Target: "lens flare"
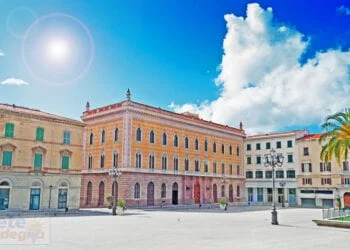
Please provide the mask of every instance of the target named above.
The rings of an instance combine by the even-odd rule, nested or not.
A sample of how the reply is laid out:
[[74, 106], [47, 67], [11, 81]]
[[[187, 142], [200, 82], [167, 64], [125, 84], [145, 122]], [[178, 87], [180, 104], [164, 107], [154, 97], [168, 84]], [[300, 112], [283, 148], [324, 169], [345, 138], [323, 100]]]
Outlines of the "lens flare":
[[51, 60], [55, 62], [63, 62], [69, 58], [70, 50], [70, 49], [69, 45], [67, 41], [61, 38], [54, 38], [50, 40], [49, 41], [47, 45], [47, 54], [50, 60]]

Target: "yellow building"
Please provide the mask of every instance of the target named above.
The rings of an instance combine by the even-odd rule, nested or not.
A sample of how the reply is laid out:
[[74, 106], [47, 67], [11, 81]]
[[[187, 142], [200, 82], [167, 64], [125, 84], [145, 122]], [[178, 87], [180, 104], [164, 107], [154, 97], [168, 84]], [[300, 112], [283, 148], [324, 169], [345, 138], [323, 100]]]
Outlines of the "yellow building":
[[116, 165], [121, 168], [122, 174], [118, 183], [118, 197], [126, 199], [128, 206], [147, 206], [171, 204], [193, 204], [216, 203], [220, 197], [226, 197], [229, 202], [240, 202], [244, 200], [243, 139], [245, 135], [243, 128], [233, 128], [200, 119], [197, 115], [189, 113], [179, 114], [135, 102], [130, 100], [130, 93], [128, 92], [126, 101], [91, 110], [88, 104], [82, 118], [86, 126], [85, 131], [84, 156], [85, 162], [82, 185], [81, 200], [81, 207], [107, 206], [106, 197], [112, 195], [113, 179], [107, 175], [109, 169]]
[[0, 140], [0, 210], [11, 208], [26, 210], [39, 210], [49, 208], [66, 208], [75, 209], [79, 208], [79, 202], [81, 179], [83, 130], [84, 126], [81, 122], [36, 110], [12, 105], [0, 104], [0, 129], [1, 133]]
[[307, 135], [297, 140], [299, 155], [299, 169], [297, 177], [298, 183], [297, 182], [298, 190], [298, 204], [305, 207], [332, 207], [337, 206], [336, 201], [340, 199], [342, 207], [350, 207], [350, 180], [349, 161], [344, 161], [339, 165], [335, 159], [328, 163], [322, 162], [320, 159], [320, 154], [322, 146], [319, 142], [320, 134], [310, 134], [312, 135]]

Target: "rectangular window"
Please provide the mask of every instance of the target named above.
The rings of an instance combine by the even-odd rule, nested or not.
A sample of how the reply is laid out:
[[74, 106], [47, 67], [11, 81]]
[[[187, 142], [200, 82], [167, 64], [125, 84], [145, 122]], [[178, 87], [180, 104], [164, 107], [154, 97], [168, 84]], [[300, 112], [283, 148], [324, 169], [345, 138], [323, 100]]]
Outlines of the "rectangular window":
[[256, 162], [257, 164], [261, 164], [261, 156], [257, 156], [256, 158]]
[[272, 177], [272, 171], [266, 171], [265, 174], [265, 178], [267, 179], [271, 179]]
[[302, 181], [303, 181], [303, 185], [312, 185], [312, 178], [303, 178]]
[[37, 169], [41, 169], [42, 167], [42, 163], [43, 155], [39, 153], [36, 153], [34, 156], [34, 168]]
[[251, 171], [247, 171], [246, 174], [246, 178], [249, 179], [253, 178], [253, 172]]
[[263, 202], [263, 188], [257, 188], [257, 201], [259, 202]]
[[266, 149], [270, 149], [271, 147], [271, 143], [270, 142], [266, 142]]
[[64, 131], [63, 138], [63, 144], [70, 144], [70, 132], [68, 131]]
[[8, 167], [12, 166], [12, 151], [3, 151], [2, 165]]
[[287, 146], [288, 148], [292, 148], [293, 146], [292, 140], [288, 140], [287, 142]]
[[343, 178], [343, 183], [341, 184], [350, 185], [350, 178]]
[[260, 143], [256, 143], [256, 150], [260, 150], [261, 148], [261, 144]]
[[284, 178], [284, 171], [282, 170], [277, 170], [276, 173], [276, 178]]
[[308, 156], [309, 155], [309, 151], [308, 147], [304, 147], [303, 150], [303, 154], [304, 156]]
[[303, 163], [301, 164], [302, 172], [312, 172], [312, 164], [310, 163]]
[[349, 171], [349, 161], [343, 161], [343, 171]]
[[233, 175], [233, 165], [231, 164], [230, 163], [229, 168], [230, 175]]
[[12, 123], [6, 123], [5, 126], [5, 137], [8, 138], [13, 138], [14, 136], [14, 124]]
[[276, 148], [279, 148], [277, 149], [281, 148], [281, 141], [277, 141], [276, 144]]
[[62, 156], [62, 169], [69, 169], [69, 156]]
[[247, 158], [247, 164], [250, 165], [251, 163], [251, 157], [249, 155]]
[[38, 127], [36, 130], [36, 141], [40, 141], [43, 142], [44, 138], [44, 128]]
[[258, 179], [262, 179], [263, 177], [263, 172], [261, 171], [256, 171], [256, 175], [255, 178]]
[[247, 144], [247, 151], [250, 151], [251, 149], [251, 144]]
[[295, 170], [287, 170], [287, 178], [295, 178]]
[[292, 163], [293, 161], [293, 155], [289, 154], [291, 155], [288, 155], [288, 163]]

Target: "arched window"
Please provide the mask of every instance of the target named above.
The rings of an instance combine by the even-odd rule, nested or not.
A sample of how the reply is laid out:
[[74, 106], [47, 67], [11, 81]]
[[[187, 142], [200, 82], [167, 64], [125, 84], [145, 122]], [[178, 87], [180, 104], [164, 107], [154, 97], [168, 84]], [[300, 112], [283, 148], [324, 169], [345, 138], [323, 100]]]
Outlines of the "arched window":
[[134, 187], [134, 199], [139, 199], [140, 197], [140, 184], [138, 183], [136, 183]]
[[185, 171], [189, 171], [189, 159], [186, 157], [184, 161], [185, 169]]
[[237, 153], [236, 151], [238, 157], [240, 154], [240, 149], [238, 145], [236, 149]]
[[155, 160], [154, 155], [152, 152], [149, 156], [149, 169], [154, 169], [155, 167]]
[[221, 170], [222, 174], [225, 174], [225, 163], [222, 163], [221, 166]]
[[9, 182], [5, 181], [2, 181], [0, 184], [0, 186], [10, 186]]
[[117, 142], [119, 138], [119, 129], [117, 128], [115, 128], [114, 135], [114, 142]]
[[118, 167], [118, 153], [115, 151], [113, 154], [113, 167]]
[[207, 173], [209, 172], [209, 165], [208, 160], [205, 160], [204, 165], [204, 172]]
[[101, 135], [101, 143], [104, 144], [105, 142], [105, 130], [102, 130]]
[[136, 133], [136, 141], [141, 142], [142, 138], [142, 132], [140, 128], [137, 128]]
[[222, 185], [221, 188], [221, 197], [225, 197], [225, 185]]
[[103, 152], [100, 157], [100, 168], [104, 168], [105, 162], [105, 157]]
[[240, 176], [241, 175], [240, 172], [240, 167], [241, 166], [237, 165], [237, 175]]
[[150, 131], [149, 140], [151, 141], [148, 141], [152, 144], [154, 144], [155, 140], [155, 135], [153, 130]]
[[174, 147], [178, 147], [178, 137], [176, 134], [174, 137]]
[[240, 195], [240, 186], [238, 185], [236, 189], [237, 189], [236, 193], [237, 191], [237, 197], [241, 196]]
[[98, 206], [103, 206], [104, 202], [104, 183], [102, 180], [99, 185], [99, 191], [98, 202]]
[[164, 155], [162, 157], [162, 170], [167, 170], [167, 157], [168, 156]]
[[195, 163], [195, 171], [198, 172], [200, 171], [199, 162], [196, 158]]
[[92, 195], [92, 185], [91, 181], [89, 181], [87, 187], [86, 201], [86, 205], [91, 205]]
[[223, 143], [221, 149], [222, 154], [226, 153], [225, 152], [225, 147]]
[[233, 165], [231, 163], [229, 166], [230, 175], [233, 175]]
[[207, 152], [208, 150], [208, 142], [209, 141], [205, 140], [204, 147], [204, 151]]
[[214, 141], [213, 146], [213, 152], [216, 153], [216, 143]]
[[229, 148], [229, 154], [232, 155], [232, 145], [230, 145]]
[[185, 139], [184, 144], [186, 145], [184, 145], [187, 150], [189, 147], [189, 141], [188, 137], [185, 137]]
[[92, 169], [93, 165], [93, 158], [91, 153], [90, 152], [88, 159], [88, 169]]
[[167, 145], [167, 136], [165, 132], [164, 131], [162, 138], [162, 143], [163, 145]]
[[195, 139], [195, 150], [198, 150], [199, 148], [199, 143], [198, 139]]
[[142, 164], [142, 156], [140, 152], [137, 152], [136, 155], [135, 168], [141, 168]]
[[178, 158], [179, 157], [175, 156], [173, 162], [173, 167], [174, 171], [178, 171]]
[[213, 162], [213, 173], [216, 174], [217, 172], [217, 163], [215, 162]]
[[93, 143], [93, 133], [90, 133], [89, 142], [90, 145], [94, 144]]
[[166, 185], [163, 183], [161, 186], [161, 198], [166, 198]]

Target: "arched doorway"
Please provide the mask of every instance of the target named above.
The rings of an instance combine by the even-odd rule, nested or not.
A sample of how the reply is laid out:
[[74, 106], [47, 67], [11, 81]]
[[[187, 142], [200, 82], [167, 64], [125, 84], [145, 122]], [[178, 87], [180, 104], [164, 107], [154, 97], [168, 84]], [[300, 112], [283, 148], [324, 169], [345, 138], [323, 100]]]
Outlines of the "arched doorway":
[[218, 202], [217, 195], [217, 186], [215, 183], [213, 186], [213, 202], [216, 203]]
[[30, 200], [29, 209], [32, 210], [38, 210], [40, 209], [41, 195], [41, 183], [37, 182], [34, 182], [30, 190]]
[[172, 204], [177, 205], [178, 203], [178, 184], [175, 182], [172, 187]]
[[348, 192], [344, 194], [344, 207], [345, 207], [349, 208], [350, 206], [350, 193]]
[[92, 195], [92, 184], [90, 180], [87, 186], [86, 202], [86, 205], [89, 206], [91, 205]]
[[99, 191], [98, 202], [98, 206], [103, 206], [104, 202], [104, 192], [105, 186], [103, 181], [101, 181], [99, 185]]
[[154, 183], [152, 182], [150, 182], [147, 187], [147, 206], [154, 206]]
[[199, 204], [200, 202], [200, 185], [198, 181], [194, 184], [194, 200], [195, 204]]
[[6, 181], [4, 181], [0, 183], [0, 210], [4, 210], [8, 209], [9, 205], [10, 197], [10, 186], [8, 182]]
[[233, 202], [233, 186], [231, 183], [229, 186], [229, 202]]

